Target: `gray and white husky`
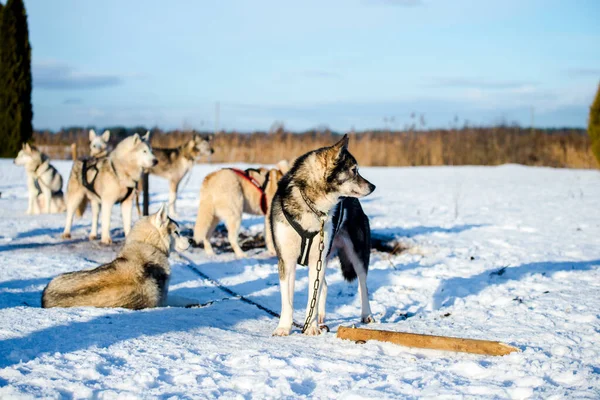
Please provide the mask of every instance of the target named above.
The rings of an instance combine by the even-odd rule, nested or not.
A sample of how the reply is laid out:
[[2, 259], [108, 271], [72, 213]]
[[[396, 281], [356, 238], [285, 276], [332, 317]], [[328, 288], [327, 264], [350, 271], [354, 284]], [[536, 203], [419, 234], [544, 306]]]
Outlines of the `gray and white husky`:
[[28, 203], [27, 214], [54, 213], [60, 213], [66, 210], [62, 189], [63, 181], [62, 177], [55, 167], [51, 165], [48, 156], [43, 153], [37, 148], [26, 143], [22, 147], [14, 161], [14, 164], [24, 166], [27, 174], [28, 198]]
[[67, 210], [66, 222], [63, 237], [70, 238], [73, 216], [78, 209], [82, 215], [88, 200], [91, 202], [92, 214], [92, 225], [90, 240], [96, 239], [100, 206], [102, 207], [102, 224], [101, 241], [105, 244], [113, 243], [110, 236], [110, 222], [113, 205], [121, 202], [124, 234], [128, 235], [131, 228], [131, 221], [133, 201], [133, 193], [142, 174], [143, 170], [156, 165], [157, 161], [147, 143], [136, 133], [120, 142], [108, 156], [100, 159], [76, 160], [73, 164], [68, 183], [66, 200]]
[[[346, 199], [340, 203], [343, 198], [359, 198], [371, 194], [376, 187], [359, 175], [357, 161], [347, 150], [349, 136], [345, 135], [339, 142], [332, 146], [314, 150], [296, 159], [289, 172], [281, 179], [271, 207], [271, 229], [278, 258], [278, 262], [282, 308], [279, 324], [273, 334], [277, 336], [289, 335], [293, 321], [293, 302], [296, 264], [308, 265], [309, 272], [307, 319], [314, 290], [314, 284], [318, 276], [321, 283], [317, 293], [317, 306], [311, 316], [308, 327], [304, 333], [308, 335], [316, 335], [320, 333], [317, 322], [324, 322], [327, 287], [325, 279], [325, 267], [335, 228], [337, 232], [333, 245], [340, 258], [344, 277], [349, 280], [358, 277], [362, 309], [362, 321], [372, 322], [366, 283], [370, 246], [370, 232], [367, 218], [357, 199]], [[321, 226], [324, 232], [321, 260], [323, 267], [321, 273], [317, 272]]]
[[[189, 173], [197, 159], [201, 156], [207, 156], [214, 153], [211, 143], [212, 139], [212, 135], [204, 136], [198, 134], [194, 134], [191, 138], [179, 147], [173, 148], [165, 148], [153, 147], [153, 152], [159, 162], [149, 170], [150, 173], [164, 178], [169, 180], [169, 215], [176, 216], [176, 210], [175, 204], [179, 185], [185, 175]], [[150, 131], [144, 136], [145, 140], [149, 140]], [[135, 203], [139, 205], [139, 200]]]
[[53, 279], [42, 292], [42, 307], [80, 307], [84, 306], [103, 307], [119, 307], [137, 309], [162, 306], [166, 305], [169, 281], [171, 272], [168, 257], [171, 250], [184, 251], [189, 247], [189, 240], [181, 236], [178, 224], [168, 217], [164, 204], [157, 213], [140, 219], [133, 227], [116, 259], [111, 262], [93, 269], [63, 274]]
[[101, 158], [107, 156], [110, 150], [108, 144], [110, 137], [110, 131], [106, 130], [100, 135], [96, 134], [95, 129], [90, 129], [89, 133], [90, 149], [90, 156], [94, 158]]

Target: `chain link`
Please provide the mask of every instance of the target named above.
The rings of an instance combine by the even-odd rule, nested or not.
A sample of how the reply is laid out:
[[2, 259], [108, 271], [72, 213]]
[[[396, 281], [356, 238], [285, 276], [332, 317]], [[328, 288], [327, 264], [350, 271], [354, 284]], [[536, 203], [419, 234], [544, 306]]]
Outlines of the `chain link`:
[[324, 225], [325, 221], [323, 218], [321, 221], [319, 249], [319, 256], [317, 262], [316, 268], [317, 272], [317, 277], [314, 283], [314, 289], [313, 296], [310, 303], [309, 311], [302, 330], [302, 333], [305, 333], [309, 326], [313, 315], [316, 304], [320, 282], [320, 273], [322, 269], [323, 263], [322, 259], [324, 248]]

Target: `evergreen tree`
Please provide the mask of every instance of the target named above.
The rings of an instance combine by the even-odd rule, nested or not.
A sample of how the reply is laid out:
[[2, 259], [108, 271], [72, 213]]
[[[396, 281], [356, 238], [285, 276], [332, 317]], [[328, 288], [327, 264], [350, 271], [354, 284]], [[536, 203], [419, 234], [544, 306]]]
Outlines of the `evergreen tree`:
[[8, 0], [2, 11], [2, 21], [0, 25], [0, 150], [0, 157], [14, 157], [23, 143], [31, 139], [32, 133], [32, 122], [33, 114], [31, 100], [32, 81], [31, 72], [31, 49], [28, 34], [27, 14], [22, 0]]
[[588, 133], [591, 140], [592, 150], [600, 164], [600, 84], [599, 84], [595, 99], [591, 106], [590, 111], [588, 129]]
[[[6, 145], [6, 141], [5, 134], [3, 130], [4, 125], [4, 121], [3, 100], [2, 102], [3, 95], [3, 91], [2, 66], [2, 36], [3, 32], [2, 27], [2, 23], [3, 17], [2, 19], [3, 11], [4, 7], [2, 3], [0, 3], [0, 149], [3, 149]], [[1, 156], [2, 151], [0, 150], [0, 156]]]

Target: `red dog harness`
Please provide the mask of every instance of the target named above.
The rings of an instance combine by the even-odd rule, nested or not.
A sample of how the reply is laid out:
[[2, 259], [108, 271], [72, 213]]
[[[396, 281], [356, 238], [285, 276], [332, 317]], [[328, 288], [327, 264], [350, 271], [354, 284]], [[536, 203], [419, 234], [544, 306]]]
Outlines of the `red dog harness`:
[[264, 184], [261, 186], [257, 180], [253, 178], [249, 175], [249, 171], [258, 171], [253, 169], [248, 169], [244, 171], [239, 169], [233, 168], [228, 168], [241, 177], [253, 184], [261, 193], [260, 203], [261, 211], [265, 216], [267, 212], [267, 200], [265, 192], [265, 189], [269, 181], [269, 174], [267, 174]]

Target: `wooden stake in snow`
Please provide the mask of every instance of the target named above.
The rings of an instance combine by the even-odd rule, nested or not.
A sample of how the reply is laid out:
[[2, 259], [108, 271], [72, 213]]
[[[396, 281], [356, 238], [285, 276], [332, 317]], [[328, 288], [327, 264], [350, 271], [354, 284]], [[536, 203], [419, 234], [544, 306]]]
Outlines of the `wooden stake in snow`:
[[495, 356], [506, 355], [520, 350], [516, 348], [500, 342], [484, 340], [469, 339], [399, 332], [347, 327], [339, 326], [337, 334], [337, 338], [355, 341], [363, 341], [374, 340], [393, 343], [404, 346], [447, 351], [462, 352]]

